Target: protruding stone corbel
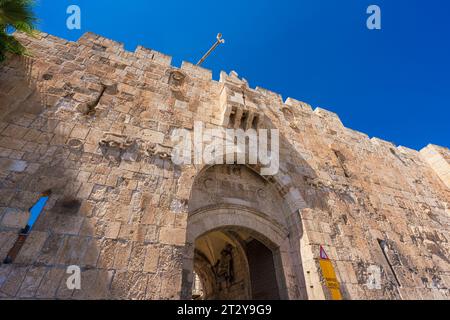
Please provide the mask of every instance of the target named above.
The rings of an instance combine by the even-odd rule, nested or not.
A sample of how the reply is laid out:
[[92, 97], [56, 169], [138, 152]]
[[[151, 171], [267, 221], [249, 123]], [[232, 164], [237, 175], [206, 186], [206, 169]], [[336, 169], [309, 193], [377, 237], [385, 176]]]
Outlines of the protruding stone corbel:
[[146, 148], [146, 155], [149, 156], [156, 156], [162, 159], [171, 159], [172, 149], [171, 147], [162, 145], [160, 144], [155, 144]]
[[122, 159], [128, 161], [137, 161], [139, 154], [139, 146], [136, 139], [132, 139], [124, 135], [109, 132], [104, 134], [104, 138], [100, 140], [99, 144], [101, 148], [104, 155], [109, 158], [118, 162]]
[[108, 132], [104, 134], [104, 138], [99, 142], [100, 146], [110, 147], [113, 148], [120, 148], [122, 149], [127, 148], [133, 144], [134, 142], [133, 140], [124, 135], [113, 133]]

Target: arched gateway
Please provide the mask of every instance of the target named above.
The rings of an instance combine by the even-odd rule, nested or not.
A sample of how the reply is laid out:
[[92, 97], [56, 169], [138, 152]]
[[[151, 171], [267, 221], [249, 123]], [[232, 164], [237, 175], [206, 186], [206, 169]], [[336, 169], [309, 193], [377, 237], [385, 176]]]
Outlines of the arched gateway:
[[275, 186], [249, 167], [241, 165], [215, 165], [204, 169], [198, 174], [193, 185], [189, 203], [189, 214], [187, 226], [186, 254], [184, 263], [183, 286], [183, 298], [218, 299], [307, 299], [300, 253], [298, 246], [301, 235], [301, 225]]

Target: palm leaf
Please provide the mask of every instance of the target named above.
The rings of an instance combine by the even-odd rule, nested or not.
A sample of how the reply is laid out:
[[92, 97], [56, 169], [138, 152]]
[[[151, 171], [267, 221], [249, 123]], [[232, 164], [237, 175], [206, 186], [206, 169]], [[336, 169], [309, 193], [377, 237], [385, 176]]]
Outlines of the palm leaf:
[[37, 21], [32, 10], [33, 0], [0, 0], [0, 25], [7, 25], [11, 26], [17, 30], [22, 32], [31, 33], [34, 28], [34, 23]]
[[2, 50], [16, 54], [21, 55], [27, 55], [27, 52], [25, 47], [17, 40], [12, 36], [4, 33], [0, 32], [0, 46]]
[[0, 62], [4, 61], [6, 57], [6, 53], [9, 52], [20, 55], [26, 55], [28, 54], [25, 47], [11, 35], [10, 36], [8, 31], [12, 29], [34, 36], [35, 32], [34, 25], [37, 20], [34, 15], [32, 8], [35, 0], [0, 0]]

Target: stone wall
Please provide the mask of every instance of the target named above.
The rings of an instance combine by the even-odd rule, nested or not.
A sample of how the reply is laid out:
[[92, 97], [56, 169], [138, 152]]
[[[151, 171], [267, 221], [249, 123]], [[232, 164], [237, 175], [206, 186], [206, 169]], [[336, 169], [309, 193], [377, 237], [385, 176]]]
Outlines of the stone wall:
[[434, 145], [430, 145], [420, 151], [424, 158], [442, 180], [446, 186], [450, 188], [450, 151], [449, 149]]
[[[284, 101], [280, 95], [261, 88], [252, 89], [234, 73], [222, 73], [220, 81], [213, 81], [211, 72], [184, 62], [180, 69], [170, 66], [171, 58], [158, 52], [140, 47], [134, 52], [125, 51], [119, 43], [88, 33], [77, 42], [70, 42], [45, 34], [33, 39], [17, 33], [18, 38], [33, 54], [28, 58], [10, 57], [0, 68], [0, 260], [4, 258], [29, 218], [27, 211], [45, 190], [52, 189], [53, 194], [14, 263], [0, 265], [0, 298], [129, 299], [178, 299], [191, 284], [186, 263], [189, 258], [189, 201], [195, 178], [205, 167], [175, 165], [169, 157], [172, 149], [171, 134], [177, 127], [192, 130], [194, 121], [202, 121], [210, 127], [279, 128], [281, 141], [279, 174], [264, 178], [284, 201], [283, 217], [288, 232], [269, 234], [282, 247], [282, 267], [290, 298], [300, 298], [299, 287], [307, 288], [308, 298], [329, 298], [318, 265], [319, 245], [323, 245], [334, 264], [345, 299], [450, 299], [450, 230], [449, 149], [431, 146], [420, 152], [395, 145], [346, 128], [336, 114], [290, 98]], [[68, 290], [66, 269], [70, 264], [82, 267], [82, 290]], [[381, 289], [368, 288], [370, 266], [378, 266], [381, 271]], [[79, 203], [79, 210], [66, 210], [64, 203]], [[384, 253], [379, 239], [385, 244]]]

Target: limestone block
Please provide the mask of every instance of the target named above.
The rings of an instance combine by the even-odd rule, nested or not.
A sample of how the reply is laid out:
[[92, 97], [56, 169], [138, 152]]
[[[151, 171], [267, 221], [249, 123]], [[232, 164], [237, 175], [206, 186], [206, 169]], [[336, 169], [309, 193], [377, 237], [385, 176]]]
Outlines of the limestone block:
[[56, 213], [53, 217], [53, 224], [52, 228], [53, 232], [58, 233], [73, 235], [77, 235], [80, 231], [81, 227], [83, 223], [84, 217], [79, 215], [70, 215], [62, 213]]
[[159, 239], [161, 243], [165, 244], [174, 245], [180, 245], [180, 246], [185, 244], [186, 236], [186, 230], [184, 229], [178, 229], [170, 227], [162, 227], [160, 233]]
[[68, 236], [63, 241], [57, 255], [56, 260], [58, 264], [69, 265], [80, 265], [82, 261], [82, 258], [86, 251], [88, 246], [89, 240], [88, 238]]
[[126, 270], [128, 269], [128, 265], [130, 261], [130, 256], [132, 249], [132, 243], [130, 242], [122, 242], [120, 241], [116, 243], [116, 250], [114, 260], [114, 269], [119, 270]]
[[27, 264], [34, 262], [37, 258], [40, 252], [42, 247], [47, 239], [48, 235], [47, 232], [32, 231], [29, 235], [26, 240], [15, 261], [16, 263], [20, 263]]
[[143, 268], [143, 271], [153, 273], [155, 273], [159, 270], [157, 270], [160, 252], [161, 251], [157, 248], [148, 246], [145, 255], [145, 260]]
[[147, 284], [148, 279], [146, 274], [141, 273], [137, 272], [127, 272], [117, 272], [112, 280], [111, 289], [112, 294], [115, 299], [122, 299], [141, 300], [145, 299], [145, 295]]
[[181, 67], [181, 71], [185, 72], [192, 77], [198, 78], [204, 80], [211, 80], [212, 78], [212, 71], [208, 70], [185, 61], [183, 61]]
[[119, 233], [121, 226], [121, 222], [109, 222], [105, 232], [105, 237], [111, 239], [117, 239], [119, 235]]
[[144, 267], [145, 259], [146, 261], [147, 246], [139, 242], [134, 242], [130, 257], [129, 265], [128, 269], [131, 271], [143, 271]]
[[28, 164], [27, 163], [26, 161], [16, 160], [1, 158], [0, 159], [0, 169], [5, 171], [22, 172], [26, 169]]
[[9, 137], [13, 137], [17, 139], [20, 139], [24, 137], [28, 130], [28, 129], [24, 127], [11, 124], [10, 123], [2, 132], [1, 130], [1, 135], [4, 136]]
[[89, 132], [89, 127], [82, 125], [76, 125], [72, 130], [70, 134], [70, 137], [84, 140], [87, 136]]
[[80, 290], [78, 290], [74, 291], [73, 295], [73, 299], [94, 299], [96, 295], [98, 298], [99, 294], [93, 294], [96, 290], [95, 286], [99, 271], [95, 269], [86, 269], [81, 271], [81, 284], [80, 282], [81, 287]]
[[94, 184], [90, 183], [83, 183], [80, 188], [78, 192], [77, 197], [83, 199], [87, 199], [91, 193], [94, 186]]
[[87, 246], [86, 250], [84, 254], [83, 259], [81, 264], [84, 266], [91, 267], [96, 267], [100, 252], [100, 241], [98, 241], [94, 238], [91, 238], [90, 241]]
[[0, 289], [2, 286], [8, 278], [8, 276], [11, 272], [14, 267], [10, 264], [1, 264], [0, 267]]
[[20, 298], [33, 298], [38, 290], [40, 283], [44, 276], [47, 270], [45, 267], [31, 267], [28, 271], [24, 279], [20, 288], [17, 295]]
[[26, 225], [28, 221], [29, 217], [29, 212], [27, 211], [10, 208], [8, 208], [7, 210], [6, 208], [2, 221], [1, 219], [1, 224], [6, 227], [15, 228], [24, 228]]
[[19, 290], [26, 275], [28, 270], [28, 267], [21, 267], [17, 266], [12, 269], [7, 278], [3, 283], [0, 288], [0, 293], [6, 294], [8, 298], [9, 297], [16, 297], [18, 290]]
[[163, 133], [148, 129], [144, 129], [141, 133], [141, 137], [146, 141], [158, 144], [162, 144], [164, 142], [164, 138], [165, 136]]
[[105, 240], [97, 245], [99, 245], [99, 250], [100, 254], [97, 263], [97, 267], [107, 269], [112, 269], [114, 265], [114, 259], [115, 255], [116, 245], [117, 242], [112, 240]]
[[57, 234], [50, 234], [44, 244], [38, 257], [37, 262], [46, 265], [51, 265], [56, 263], [57, 259], [57, 255], [59, 248], [63, 245], [64, 237], [63, 235]]

